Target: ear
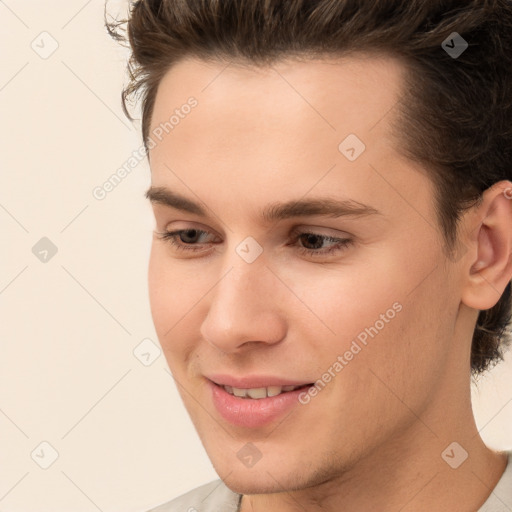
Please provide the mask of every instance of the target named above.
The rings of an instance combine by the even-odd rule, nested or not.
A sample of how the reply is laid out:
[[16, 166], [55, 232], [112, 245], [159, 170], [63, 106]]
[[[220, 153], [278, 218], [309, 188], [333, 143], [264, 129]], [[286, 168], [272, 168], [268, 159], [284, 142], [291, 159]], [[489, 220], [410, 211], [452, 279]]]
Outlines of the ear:
[[482, 201], [472, 214], [473, 226], [470, 237], [467, 242], [472, 249], [468, 251], [467, 270], [461, 300], [465, 305], [478, 310], [486, 310], [491, 308], [496, 304], [503, 293], [505, 288], [512, 278], [512, 181], [502, 181], [497, 183], [483, 193]]

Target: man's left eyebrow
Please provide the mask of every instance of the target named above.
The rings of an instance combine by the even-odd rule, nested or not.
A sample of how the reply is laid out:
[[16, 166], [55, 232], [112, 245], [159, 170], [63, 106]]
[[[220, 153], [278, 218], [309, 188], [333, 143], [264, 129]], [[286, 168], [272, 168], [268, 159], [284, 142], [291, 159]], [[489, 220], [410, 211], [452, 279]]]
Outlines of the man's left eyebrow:
[[[269, 204], [262, 212], [261, 216], [264, 222], [273, 222], [290, 218], [314, 216], [325, 216], [335, 218], [345, 216], [361, 217], [371, 215], [381, 215], [380, 211], [372, 207], [351, 199], [338, 200], [331, 197], [316, 197], [312, 198], [293, 200], [284, 203], [278, 202]], [[166, 206], [203, 217], [207, 216], [206, 209], [198, 203], [164, 187], [150, 187], [145, 195], [151, 202]]]

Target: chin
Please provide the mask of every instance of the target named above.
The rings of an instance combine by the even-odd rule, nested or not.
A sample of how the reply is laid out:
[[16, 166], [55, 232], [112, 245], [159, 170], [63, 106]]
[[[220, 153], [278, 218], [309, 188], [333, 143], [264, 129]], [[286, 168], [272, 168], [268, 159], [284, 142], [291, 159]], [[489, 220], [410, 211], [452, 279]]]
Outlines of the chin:
[[233, 492], [246, 495], [251, 495], [275, 493], [293, 490], [297, 489], [296, 484], [287, 485], [287, 479], [279, 475], [268, 474], [265, 470], [261, 471], [257, 474], [250, 470], [245, 471], [227, 473], [226, 479], [223, 480], [226, 486]]
[[270, 464], [265, 464], [261, 461], [249, 468], [243, 467], [230, 461], [224, 461], [220, 464], [215, 462], [213, 465], [214, 469], [228, 488], [234, 492], [241, 494], [265, 494], [299, 490], [310, 486], [311, 482], [299, 480], [299, 476], [296, 468], [290, 467], [282, 467], [276, 470], [274, 465]]

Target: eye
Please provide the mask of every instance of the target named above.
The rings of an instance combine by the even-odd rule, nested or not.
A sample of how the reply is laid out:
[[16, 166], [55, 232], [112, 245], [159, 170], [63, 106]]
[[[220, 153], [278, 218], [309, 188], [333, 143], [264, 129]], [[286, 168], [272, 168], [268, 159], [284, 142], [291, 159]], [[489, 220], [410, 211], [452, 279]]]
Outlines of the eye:
[[197, 244], [198, 238], [210, 234], [206, 231], [198, 229], [180, 229], [182, 230], [169, 231], [171, 232], [166, 231], [161, 233], [156, 233], [159, 238], [168, 242], [176, 249], [180, 251], [204, 251], [204, 248], [192, 247]]
[[[297, 230], [291, 233], [293, 234], [292, 243], [287, 245], [294, 246], [302, 254], [314, 257], [318, 257], [330, 255], [338, 253], [346, 249], [354, 241], [350, 238], [339, 238], [313, 232]], [[175, 249], [182, 252], [205, 252], [209, 248], [201, 247], [200, 244], [219, 243], [214, 241], [207, 242], [208, 235], [215, 236], [204, 230], [196, 229], [182, 229], [178, 230], [161, 232], [155, 232], [159, 238], [169, 243]], [[303, 244], [314, 247], [306, 247], [303, 245], [296, 245], [299, 241]], [[324, 243], [330, 243], [330, 246], [324, 247]]]
[[[295, 234], [294, 242], [301, 241], [304, 245], [314, 246], [314, 248], [301, 246], [297, 247], [300, 252], [306, 255], [315, 257], [335, 254], [345, 250], [349, 245], [353, 243], [353, 240], [349, 238], [339, 238], [307, 231], [296, 231]], [[329, 242], [333, 244], [326, 248], [320, 247], [326, 242]]]

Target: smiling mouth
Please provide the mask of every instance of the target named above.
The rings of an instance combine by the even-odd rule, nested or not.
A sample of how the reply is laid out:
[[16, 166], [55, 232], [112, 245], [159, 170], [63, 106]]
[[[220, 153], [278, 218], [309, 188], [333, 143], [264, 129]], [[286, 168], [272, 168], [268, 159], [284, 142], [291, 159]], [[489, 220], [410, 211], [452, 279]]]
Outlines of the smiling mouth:
[[311, 389], [314, 383], [304, 383], [300, 381], [271, 376], [257, 376], [235, 378], [228, 376], [214, 376], [216, 382], [207, 377], [208, 386], [210, 389], [212, 402], [218, 413], [222, 418], [234, 426], [253, 429], [261, 428], [278, 419], [288, 411], [301, 403], [300, 396]]

